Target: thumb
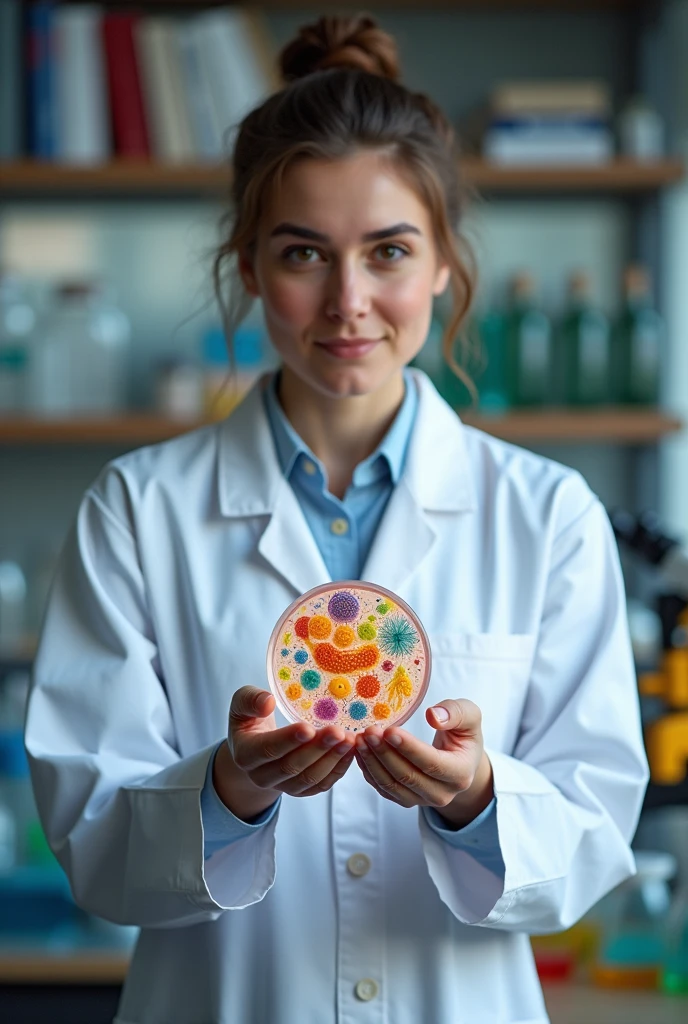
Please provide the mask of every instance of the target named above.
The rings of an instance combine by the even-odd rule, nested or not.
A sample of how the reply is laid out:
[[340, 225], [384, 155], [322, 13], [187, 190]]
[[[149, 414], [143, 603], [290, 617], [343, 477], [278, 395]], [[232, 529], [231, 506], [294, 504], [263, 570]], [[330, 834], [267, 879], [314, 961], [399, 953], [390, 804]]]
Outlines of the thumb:
[[230, 724], [238, 725], [255, 718], [266, 718], [273, 712], [275, 704], [274, 698], [270, 692], [253, 686], [244, 686], [237, 690], [233, 695], [230, 708]]
[[478, 705], [467, 699], [448, 699], [440, 702], [426, 711], [426, 717], [429, 724], [438, 731], [445, 731], [456, 730], [465, 733], [476, 733], [480, 731], [482, 719], [482, 715]]

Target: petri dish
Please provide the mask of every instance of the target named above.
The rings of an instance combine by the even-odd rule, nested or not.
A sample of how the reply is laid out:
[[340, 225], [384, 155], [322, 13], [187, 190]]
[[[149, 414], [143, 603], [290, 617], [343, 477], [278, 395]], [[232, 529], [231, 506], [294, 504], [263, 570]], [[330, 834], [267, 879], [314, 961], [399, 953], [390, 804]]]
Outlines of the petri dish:
[[356, 580], [323, 584], [302, 595], [287, 608], [274, 627], [267, 648], [267, 673], [270, 687], [279, 708], [290, 721], [305, 721], [319, 728], [335, 724], [349, 731], [361, 731], [373, 723], [385, 727], [401, 724], [409, 719], [425, 697], [430, 678], [431, 652], [426, 632], [413, 610], [396, 594], [372, 583]]

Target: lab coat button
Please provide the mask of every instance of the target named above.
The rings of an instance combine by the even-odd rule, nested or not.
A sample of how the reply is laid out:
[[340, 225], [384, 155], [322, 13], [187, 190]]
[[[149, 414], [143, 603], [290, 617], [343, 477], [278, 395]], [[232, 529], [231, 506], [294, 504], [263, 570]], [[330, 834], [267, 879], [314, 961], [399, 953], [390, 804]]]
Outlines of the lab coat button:
[[357, 877], [362, 877], [367, 874], [371, 867], [371, 860], [365, 853], [358, 853], [351, 856], [347, 861], [347, 869], [352, 876]]
[[375, 998], [378, 994], [379, 988], [376, 982], [371, 979], [362, 979], [355, 985], [355, 993], [357, 998], [362, 1001], [369, 1001]]
[[304, 472], [308, 475], [313, 476], [316, 472], [316, 465], [312, 461], [308, 459], [304, 459], [302, 464]]
[[332, 533], [339, 536], [346, 534], [349, 529], [349, 524], [344, 518], [337, 518], [332, 521], [330, 528]]

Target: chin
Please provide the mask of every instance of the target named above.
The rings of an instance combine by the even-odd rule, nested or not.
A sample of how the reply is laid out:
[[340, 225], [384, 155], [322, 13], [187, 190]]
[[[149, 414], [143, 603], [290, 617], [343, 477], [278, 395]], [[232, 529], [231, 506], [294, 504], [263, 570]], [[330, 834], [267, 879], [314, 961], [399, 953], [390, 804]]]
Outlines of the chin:
[[310, 379], [312, 385], [318, 390], [334, 398], [341, 398], [361, 396], [373, 393], [383, 386], [389, 378], [390, 372], [384, 373], [360, 366], [354, 367], [342, 368], [334, 372], [313, 374]]

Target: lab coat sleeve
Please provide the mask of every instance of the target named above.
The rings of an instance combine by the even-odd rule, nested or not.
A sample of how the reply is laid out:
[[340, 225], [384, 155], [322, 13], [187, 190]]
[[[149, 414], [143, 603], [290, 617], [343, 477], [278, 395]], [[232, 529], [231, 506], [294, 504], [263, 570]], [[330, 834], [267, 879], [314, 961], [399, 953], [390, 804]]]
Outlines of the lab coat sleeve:
[[201, 812], [204, 840], [204, 861], [208, 861], [214, 854], [237, 841], [255, 832], [274, 817], [281, 802], [281, 796], [268, 808], [249, 823], [235, 816], [221, 800], [214, 787], [212, 779], [213, 766], [218, 747], [216, 747], [209, 760], [204, 784], [201, 794]]
[[437, 811], [431, 807], [423, 807], [422, 811], [430, 828], [441, 838], [451, 846], [469, 852], [473, 858], [489, 870], [504, 879], [504, 865], [499, 844], [496, 810], [496, 801], [494, 797], [485, 809], [471, 822], [459, 829], [452, 829]]
[[68, 877], [76, 903], [85, 910], [117, 923], [149, 928], [185, 926], [216, 919], [225, 909], [239, 909], [261, 900], [274, 882], [275, 815], [268, 823], [204, 861], [201, 792], [216, 743], [182, 758], [163, 681], [134, 532], [93, 488], [85, 496], [64, 548], [50, 595], [27, 703], [25, 742], [39, 816], [50, 845]]
[[443, 901], [462, 923], [540, 934], [569, 928], [600, 898], [636, 870], [629, 844], [635, 831], [648, 778], [647, 763], [641, 733], [636, 677], [628, 632], [623, 581], [614, 537], [603, 505], [595, 498], [552, 542], [535, 655], [517, 742], [512, 753], [487, 749], [493, 769], [499, 844], [505, 868], [502, 880], [464, 849], [456, 849], [436, 835], [420, 814], [421, 838], [429, 872]]

